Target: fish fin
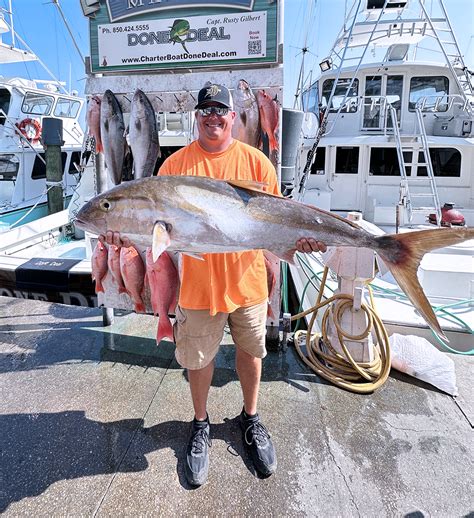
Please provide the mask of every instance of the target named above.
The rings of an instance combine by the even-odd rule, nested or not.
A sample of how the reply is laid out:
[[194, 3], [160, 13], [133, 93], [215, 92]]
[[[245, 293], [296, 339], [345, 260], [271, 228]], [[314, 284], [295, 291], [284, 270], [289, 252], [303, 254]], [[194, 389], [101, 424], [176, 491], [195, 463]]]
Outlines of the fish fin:
[[103, 152], [104, 150], [102, 142], [96, 138], [95, 140], [96, 148], [96, 153]]
[[166, 249], [170, 245], [171, 241], [168, 231], [168, 225], [163, 222], [159, 221], [155, 223], [153, 230], [152, 243], [152, 252], [153, 262], [156, 262], [160, 256]]
[[202, 254], [189, 252], [183, 251], [182, 253], [191, 257], [199, 260], [204, 261], [204, 258]]
[[106, 130], [107, 132], [109, 129], [109, 123], [108, 119], [105, 119], [104, 123], [104, 127]]
[[103, 286], [101, 280], [96, 279], [95, 282], [95, 291], [97, 295], [100, 292], [105, 293], [105, 291]]
[[469, 239], [474, 239], [474, 228], [464, 228], [450, 229], [431, 229], [377, 237], [375, 238], [379, 246], [376, 251], [382, 258], [399, 285], [407, 295], [409, 299], [437, 336], [446, 341], [448, 340], [441, 328], [433, 309], [424, 292], [418, 280], [417, 271], [422, 258], [427, 252], [465, 241]]
[[265, 182], [260, 182], [248, 180], [235, 180], [226, 180], [227, 183], [234, 186], [234, 187], [243, 188], [260, 192], [265, 192], [265, 188], [269, 184]]
[[274, 250], [276, 249], [269, 250], [270, 252], [274, 254], [282, 260], [287, 262], [290, 264], [295, 265], [295, 258], [296, 248], [290, 248], [292, 249], [278, 250]]

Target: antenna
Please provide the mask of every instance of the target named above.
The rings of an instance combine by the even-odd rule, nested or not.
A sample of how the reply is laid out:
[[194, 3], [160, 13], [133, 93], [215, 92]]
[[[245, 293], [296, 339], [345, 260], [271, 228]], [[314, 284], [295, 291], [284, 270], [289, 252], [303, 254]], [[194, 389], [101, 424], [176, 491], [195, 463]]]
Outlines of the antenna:
[[294, 109], [297, 108], [299, 95], [300, 97], [304, 84], [304, 73], [305, 57], [309, 50], [307, 43], [308, 41], [309, 27], [310, 29], [311, 22], [313, 15], [313, 7], [316, 7], [317, 1], [318, 0], [314, 0], [314, 2], [311, 2], [311, 7], [309, 15], [307, 19], [308, 23], [306, 29], [304, 43], [301, 49], [302, 59], [298, 81], [296, 89], [294, 102], [293, 107]]
[[85, 60], [78, 46], [66, 19], [59, 3], [59, 0], [52, 0], [52, 2], [57, 8], [69, 33], [72, 39], [74, 45], [85, 67]]

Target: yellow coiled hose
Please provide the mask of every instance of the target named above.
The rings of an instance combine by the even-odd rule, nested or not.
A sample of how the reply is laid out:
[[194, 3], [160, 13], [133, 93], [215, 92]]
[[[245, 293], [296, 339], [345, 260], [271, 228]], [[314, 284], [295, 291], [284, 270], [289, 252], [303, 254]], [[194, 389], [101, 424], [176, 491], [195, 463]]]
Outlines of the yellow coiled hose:
[[[321, 303], [329, 268], [325, 267], [317, 300], [315, 305], [309, 309], [291, 317], [293, 321], [312, 313], [311, 319], [307, 331], [296, 331], [294, 338], [295, 347], [300, 357], [310, 369], [323, 378], [340, 387], [356, 393], [370, 393], [382, 386], [388, 377], [390, 369], [390, 352], [388, 335], [382, 321], [375, 311], [372, 293], [369, 288], [371, 306], [361, 303], [361, 309], [366, 315], [368, 324], [365, 330], [359, 335], [351, 335], [342, 329], [340, 322], [344, 311], [351, 308], [353, 304], [353, 296], [345, 294], [337, 294]], [[374, 361], [361, 363], [354, 361], [345, 344], [344, 340], [361, 340], [367, 337], [373, 331], [375, 335], [374, 345], [375, 357]], [[344, 355], [336, 351], [330, 344], [327, 333], [332, 308], [332, 317]], [[312, 330], [318, 311], [327, 305], [327, 307], [322, 319], [321, 328], [321, 336], [313, 335]], [[301, 348], [302, 337], [306, 332], [306, 356]]]

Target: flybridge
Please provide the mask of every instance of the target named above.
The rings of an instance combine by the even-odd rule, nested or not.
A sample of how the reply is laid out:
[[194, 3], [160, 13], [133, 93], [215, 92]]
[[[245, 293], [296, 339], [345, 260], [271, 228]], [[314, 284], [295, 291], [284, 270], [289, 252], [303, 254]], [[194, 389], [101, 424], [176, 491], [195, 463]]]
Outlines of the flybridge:
[[[157, 31], [155, 32], [151, 32], [131, 33], [127, 35], [127, 42], [128, 46], [144, 45], [167, 44], [173, 41], [170, 37], [172, 31]], [[189, 29], [186, 35], [185, 43], [196, 41], [229, 40], [231, 35], [225, 34], [225, 27], [204, 27], [206, 28], [193, 29]]]

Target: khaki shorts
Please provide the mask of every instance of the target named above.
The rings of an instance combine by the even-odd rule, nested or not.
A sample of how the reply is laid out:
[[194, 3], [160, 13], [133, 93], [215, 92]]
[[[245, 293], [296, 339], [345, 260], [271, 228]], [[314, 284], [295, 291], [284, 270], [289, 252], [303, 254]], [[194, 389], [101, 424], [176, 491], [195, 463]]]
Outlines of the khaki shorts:
[[176, 346], [175, 356], [178, 362], [182, 367], [192, 370], [203, 369], [213, 360], [217, 353], [224, 334], [224, 326], [228, 323], [235, 346], [255, 357], [260, 358], [266, 357], [265, 338], [266, 334], [267, 300], [258, 305], [240, 308], [231, 313], [218, 313], [214, 316], [210, 316], [209, 310], [193, 310], [176, 307], [176, 321], [174, 325], [174, 339]]

